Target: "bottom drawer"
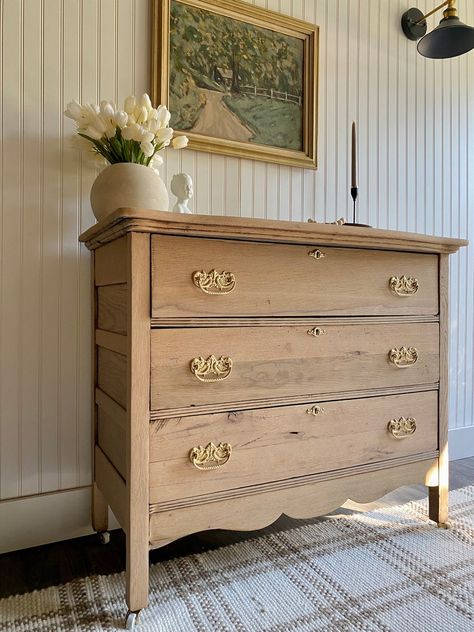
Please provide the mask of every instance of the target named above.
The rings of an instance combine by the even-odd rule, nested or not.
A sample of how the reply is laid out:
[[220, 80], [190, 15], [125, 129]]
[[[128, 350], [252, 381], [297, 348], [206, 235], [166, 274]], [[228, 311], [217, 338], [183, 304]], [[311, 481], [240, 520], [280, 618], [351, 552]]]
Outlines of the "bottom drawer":
[[[436, 450], [438, 402], [437, 391], [419, 393], [307, 404], [301, 405], [193, 416], [152, 421], [150, 426], [150, 503], [156, 503], [358, 465]], [[217, 451], [209, 444], [222, 445]]]

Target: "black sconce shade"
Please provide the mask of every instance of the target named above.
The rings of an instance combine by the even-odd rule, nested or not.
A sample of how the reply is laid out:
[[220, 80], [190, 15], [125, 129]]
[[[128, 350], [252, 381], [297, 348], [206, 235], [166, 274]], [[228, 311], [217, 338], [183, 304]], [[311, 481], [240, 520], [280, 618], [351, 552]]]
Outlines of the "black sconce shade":
[[[468, 52], [474, 48], [474, 28], [463, 23], [458, 19], [454, 0], [448, 0], [425, 16], [418, 8], [411, 8], [403, 14], [401, 22], [403, 31], [407, 38], [414, 41], [419, 40], [417, 47], [418, 52], [425, 57], [437, 59], [451, 58]], [[444, 16], [437, 27], [427, 34], [426, 18], [444, 5], [448, 5], [448, 9], [444, 11]]]
[[422, 55], [429, 58], [449, 58], [461, 55], [468, 52], [474, 48], [474, 28], [462, 23], [457, 16], [443, 18], [438, 26], [419, 40], [417, 47], [418, 52]]

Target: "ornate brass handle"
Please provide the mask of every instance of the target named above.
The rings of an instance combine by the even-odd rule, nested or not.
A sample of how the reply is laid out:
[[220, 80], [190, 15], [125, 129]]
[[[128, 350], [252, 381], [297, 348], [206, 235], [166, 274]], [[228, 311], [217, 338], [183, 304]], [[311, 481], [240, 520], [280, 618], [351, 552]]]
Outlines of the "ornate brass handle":
[[407, 438], [415, 433], [416, 429], [416, 419], [412, 417], [406, 418], [401, 416], [398, 420], [394, 419], [390, 420], [388, 424], [387, 429], [390, 434], [397, 439], [402, 439]]
[[418, 291], [419, 287], [419, 283], [417, 279], [413, 277], [407, 277], [404, 275], [400, 277], [396, 276], [390, 277], [389, 282], [389, 287], [392, 292], [398, 296], [403, 297], [408, 297], [414, 295]]
[[324, 414], [325, 411], [324, 408], [318, 405], [315, 405], [310, 408], [306, 410], [306, 413], [310, 415], [316, 416], [322, 414]]
[[197, 379], [203, 382], [216, 382], [221, 381], [230, 376], [232, 369], [232, 359], [229, 357], [224, 357], [216, 358], [213, 354], [206, 359], [201, 356], [192, 359], [190, 363], [190, 369]]
[[227, 294], [231, 292], [235, 289], [236, 281], [234, 273], [223, 271], [219, 274], [215, 268], [209, 272], [201, 271], [195, 271], [192, 276], [193, 282], [196, 286], [204, 292], [211, 295], [218, 295]]
[[403, 347], [399, 348], [394, 348], [389, 351], [388, 356], [389, 361], [393, 364], [398, 368], [408, 368], [416, 363], [418, 359], [418, 350], [414, 347]]
[[307, 253], [309, 254], [307, 255], [317, 260], [327, 257], [326, 256], [323, 252], [318, 249], [316, 249]]
[[197, 469], [204, 470], [209, 470], [216, 469], [224, 465], [230, 459], [232, 451], [232, 446], [228, 443], [220, 443], [217, 446], [211, 442], [205, 447], [201, 446], [193, 447], [188, 455], [191, 462]]
[[314, 328], [308, 330], [307, 333], [309, 335], [316, 337], [318, 337], [326, 334], [326, 330], [322, 328], [318, 327], [314, 327]]

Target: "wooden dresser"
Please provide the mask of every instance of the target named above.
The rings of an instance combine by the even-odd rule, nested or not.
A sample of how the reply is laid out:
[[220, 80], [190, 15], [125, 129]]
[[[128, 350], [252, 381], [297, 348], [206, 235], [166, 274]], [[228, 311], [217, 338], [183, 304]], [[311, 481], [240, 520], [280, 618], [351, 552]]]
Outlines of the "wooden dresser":
[[94, 256], [94, 446], [93, 527], [101, 533], [107, 530], [107, 506], [111, 507], [127, 536], [127, 626], [133, 627], [136, 612], [146, 606], [148, 597], [148, 551], [193, 532], [214, 528], [252, 530], [266, 526], [283, 514], [303, 519], [330, 511], [350, 499], [366, 503], [404, 484], [425, 483], [429, 486], [429, 517], [444, 526], [448, 516], [447, 391], [448, 301], [448, 257], [467, 241], [355, 227], [121, 209], [80, 236]]

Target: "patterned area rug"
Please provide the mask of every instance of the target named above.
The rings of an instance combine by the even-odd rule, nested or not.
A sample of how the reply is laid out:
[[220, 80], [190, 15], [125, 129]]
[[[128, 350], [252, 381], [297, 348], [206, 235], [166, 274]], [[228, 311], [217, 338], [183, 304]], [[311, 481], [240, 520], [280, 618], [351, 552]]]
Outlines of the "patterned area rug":
[[[426, 500], [364, 514], [344, 515], [287, 531], [255, 538], [227, 547], [158, 564], [151, 568], [151, 605], [142, 612], [137, 632], [298, 632], [363, 630], [373, 632], [472, 632], [474, 628], [474, 485], [451, 493], [450, 530], [439, 529], [426, 520]], [[0, 630], [5, 632], [100, 631], [121, 629], [124, 619], [124, 574], [86, 578], [63, 585], [0, 601]]]

